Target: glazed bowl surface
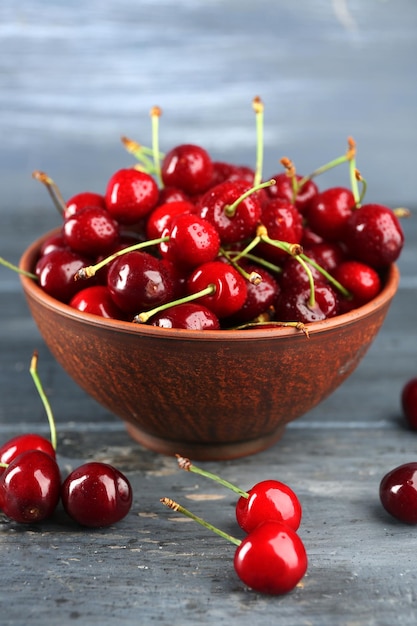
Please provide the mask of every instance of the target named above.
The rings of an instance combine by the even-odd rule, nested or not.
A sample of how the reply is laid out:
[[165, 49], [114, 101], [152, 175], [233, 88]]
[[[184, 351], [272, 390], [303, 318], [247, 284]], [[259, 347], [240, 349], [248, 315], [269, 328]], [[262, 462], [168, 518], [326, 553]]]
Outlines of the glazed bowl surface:
[[[146, 448], [167, 455], [181, 454], [196, 460], [230, 459], [256, 453], [274, 444], [281, 436], [287, 423], [300, 417], [321, 402], [347, 379], [361, 361], [381, 327], [399, 283], [399, 269], [394, 264], [387, 271], [382, 291], [375, 299], [360, 308], [328, 320], [308, 324], [309, 338], [301, 330], [285, 327], [239, 330], [203, 331], [158, 328], [153, 326], [106, 319], [78, 311], [46, 294], [33, 279], [21, 275], [21, 283], [32, 315], [42, 337], [56, 360], [77, 384], [99, 403], [122, 420], [131, 436]], [[21, 257], [20, 269], [33, 271], [43, 241], [51, 232], [31, 244]]]

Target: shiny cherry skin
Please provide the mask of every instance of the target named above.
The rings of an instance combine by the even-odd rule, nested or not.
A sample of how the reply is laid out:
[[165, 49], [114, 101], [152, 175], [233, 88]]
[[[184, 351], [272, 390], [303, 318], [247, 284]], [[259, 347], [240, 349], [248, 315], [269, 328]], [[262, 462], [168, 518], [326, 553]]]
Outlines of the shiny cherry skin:
[[297, 289], [296, 288], [283, 290], [279, 293], [276, 309], [276, 316], [279, 321], [296, 321], [306, 323], [321, 321], [336, 316], [339, 311], [339, 299], [330, 285], [324, 284], [316, 284], [315, 289], [315, 302], [314, 306], [310, 306], [309, 302], [310, 294], [310, 290], [309, 286]]
[[377, 204], [366, 204], [353, 211], [346, 223], [343, 237], [343, 241], [346, 246], [348, 255], [357, 260], [367, 264], [376, 269], [385, 268], [398, 259], [404, 244], [404, 235], [399, 220], [393, 211], [387, 207]]
[[192, 144], [182, 144], [175, 147], [166, 154], [161, 165], [161, 174], [164, 185], [178, 188], [191, 196], [198, 194], [207, 190], [211, 184], [213, 176], [213, 166], [211, 157], [205, 149], [200, 146]]
[[[278, 240], [293, 244], [297, 244], [301, 242], [303, 231], [302, 217], [298, 209], [286, 199], [281, 198], [277, 198], [268, 202], [262, 209], [261, 221], [267, 230], [268, 235], [271, 239]], [[261, 242], [256, 249], [256, 253], [273, 262], [279, 263], [288, 258], [288, 253], [267, 243]]]
[[417, 430], [417, 377], [416, 377], [409, 380], [404, 386], [401, 393], [401, 404], [403, 413], [408, 424], [411, 429]]
[[[284, 290], [293, 290], [299, 287], [309, 287], [309, 282], [308, 275], [303, 265], [294, 257], [288, 255], [285, 261], [282, 265], [282, 271], [278, 278], [280, 286]], [[315, 284], [320, 284], [326, 282], [323, 276], [314, 266], [309, 266], [314, 280]]]
[[136, 314], [168, 302], [173, 299], [174, 291], [174, 285], [171, 277], [162, 262], [148, 253], [141, 251], [131, 251], [115, 259], [109, 267], [107, 274], [107, 285], [111, 296], [117, 307], [126, 313]]
[[264, 480], [254, 485], [248, 492], [249, 497], [241, 496], [237, 502], [236, 507], [236, 518], [239, 525], [245, 532], [250, 532], [263, 522], [268, 521], [276, 521], [283, 522], [296, 531], [300, 526], [302, 514], [302, 508], [297, 496], [289, 486], [277, 480]]
[[150, 321], [151, 325], [161, 328], [174, 328], [192, 330], [220, 330], [220, 321], [215, 314], [206, 307], [201, 304], [193, 302], [190, 302], [173, 306], [166, 310], [152, 317]]
[[146, 233], [147, 239], [155, 239], [161, 237], [165, 229], [170, 226], [171, 223], [174, 218], [185, 213], [192, 213], [195, 209], [194, 204], [188, 201], [170, 201], [159, 205], [149, 214], [146, 224]]
[[405, 523], [412, 524], [417, 524], [417, 462], [410, 462], [399, 466], [388, 472], [382, 479], [380, 483], [379, 492], [380, 499], [383, 506], [387, 512], [397, 519]]
[[239, 165], [221, 161], [213, 161], [213, 177], [211, 185], [212, 187], [228, 180], [245, 180], [251, 187], [254, 183], [255, 173], [253, 169], [247, 166]]
[[346, 254], [343, 248], [339, 242], [335, 242], [321, 241], [322, 242], [311, 243], [309, 245], [301, 243], [305, 255], [314, 261], [324, 269], [330, 273], [341, 263], [346, 259]]
[[49, 518], [55, 510], [60, 498], [61, 478], [59, 468], [55, 459], [49, 454], [40, 450], [27, 450], [14, 458], [0, 477], [0, 508], [6, 516], [19, 523], [34, 523]]
[[[52, 458], [56, 459], [56, 452], [50, 440], [35, 433], [26, 433], [21, 435], [17, 435], [1, 445], [0, 450], [0, 463], [9, 464], [19, 455], [24, 452], [32, 450], [39, 450], [49, 454]], [[0, 474], [3, 473], [5, 468], [0, 467]]]
[[229, 244], [239, 242], [246, 239], [254, 234], [260, 219], [261, 213], [261, 206], [256, 193], [251, 194], [237, 205], [232, 215], [228, 215], [227, 210], [243, 193], [250, 189], [250, 185], [246, 181], [238, 180], [228, 180], [212, 188], [202, 196], [199, 202], [199, 215], [213, 224], [219, 234], [222, 244]]
[[381, 289], [381, 280], [377, 271], [368, 265], [354, 260], [346, 260], [338, 265], [332, 272], [333, 277], [343, 285], [350, 293], [352, 297], [347, 303], [349, 308], [356, 308], [370, 301], [377, 296]]
[[235, 268], [221, 261], [212, 261], [203, 264], [196, 268], [189, 276], [187, 282], [187, 290], [188, 294], [195, 294], [213, 284], [215, 289], [213, 294], [202, 296], [199, 301], [213, 312], [219, 318], [230, 316], [238, 311], [244, 303], [247, 293], [247, 282]]
[[355, 206], [355, 200], [351, 190], [343, 187], [331, 187], [319, 193], [312, 198], [305, 211], [304, 215], [310, 228], [321, 236], [327, 241], [337, 241], [342, 238], [347, 221], [350, 217]]
[[273, 305], [278, 295], [280, 287], [272, 274], [263, 267], [257, 264], [251, 263], [241, 263], [247, 273], [255, 272], [261, 276], [262, 280], [258, 285], [247, 282], [247, 293], [246, 298], [242, 306], [235, 315], [224, 320], [224, 324], [234, 326], [250, 322], [268, 311]]
[[162, 205], [166, 203], [177, 202], [185, 202], [190, 201], [189, 195], [182, 190], [175, 187], [169, 186], [165, 186], [159, 190], [159, 197], [158, 201], [157, 206]]
[[114, 467], [108, 464], [94, 461], [85, 463], [72, 471], [63, 482], [61, 492], [61, 498], [65, 510], [70, 517], [81, 525], [88, 527], [102, 527], [111, 525], [120, 521], [127, 515], [131, 508], [132, 502], [132, 489], [129, 481], [125, 475]]
[[110, 319], [127, 320], [127, 316], [115, 303], [111, 296], [108, 288], [104, 285], [94, 285], [86, 287], [73, 296], [68, 305], [82, 312], [99, 316], [105, 318]]
[[186, 213], [173, 218], [170, 225], [163, 232], [163, 237], [168, 236], [169, 240], [160, 244], [159, 248], [162, 256], [168, 259], [178, 267], [191, 270], [197, 266], [209, 261], [213, 261], [218, 255], [220, 247], [220, 237], [214, 225], [210, 222], [197, 215]]
[[62, 231], [52, 235], [46, 238], [41, 246], [40, 251], [40, 257], [44, 256], [50, 252], [57, 250], [67, 249], [68, 247], [64, 239]]
[[80, 254], [93, 257], [100, 255], [106, 255], [115, 247], [119, 240], [120, 233], [118, 224], [106, 209], [99, 207], [87, 207], [80, 210], [66, 219], [63, 225], [63, 237], [66, 244], [74, 251]]
[[[294, 193], [291, 178], [284, 172], [282, 172], [272, 177], [277, 183], [267, 188], [267, 192], [271, 198], [275, 198], [279, 197], [284, 198], [295, 205], [298, 210], [303, 214], [304, 214], [310, 202], [319, 191], [315, 182], [311, 179], [306, 181], [298, 191], [294, 201]], [[303, 178], [302, 176], [297, 174], [296, 178], [298, 182]]]
[[106, 208], [104, 195], [93, 192], [85, 191], [76, 194], [67, 200], [66, 205], [67, 207], [64, 213], [64, 219], [70, 216], [87, 207], [97, 207]]
[[119, 224], [126, 225], [132, 225], [137, 224], [140, 220], [148, 215], [157, 205], [159, 198], [159, 192], [158, 187], [153, 177], [146, 173], [132, 168], [122, 168], [114, 173], [109, 180], [106, 187], [105, 196], [106, 208], [112, 216]]
[[234, 567], [238, 576], [247, 586], [256, 591], [267, 594], [278, 595], [286, 594], [295, 588], [307, 571], [308, 561], [305, 547], [299, 535], [290, 527], [282, 522], [272, 521], [267, 521], [259, 525], [246, 536], [236, 550], [234, 558]]
[[35, 267], [35, 273], [38, 278], [38, 284], [45, 292], [60, 301], [66, 303], [70, 301], [73, 296], [85, 286], [82, 282], [74, 280], [74, 277], [77, 272], [91, 263], [91, 260], [69, 249], [55, 249], [39, 259]]

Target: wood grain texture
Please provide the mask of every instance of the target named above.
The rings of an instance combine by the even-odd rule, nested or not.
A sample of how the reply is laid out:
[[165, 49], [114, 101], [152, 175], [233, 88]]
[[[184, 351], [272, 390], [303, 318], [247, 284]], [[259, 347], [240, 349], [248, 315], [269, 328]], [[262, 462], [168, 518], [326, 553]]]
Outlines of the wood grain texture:
[[[233, 496], [204, 480], [178, 470], [174, 460], [146, 451], [128, 437], [121, 422], [85, 395], [53, 360], [31, 320], [17, 277], [0, 267], [0, 439], [28, 430], [47, 433], [46, 418], [27, 370], [33, 349], [40, 349], [39, 369], [58, 421], [60, 463], [64, 472], [87, 459], [108, 460], [127, 473], [135, 492], [132, 513], [117, 526], [92, 532], [73, 526], [61, 510], [51, 522], [23, 528], [0, 516], [1, 575], [0, 604], [2, 626], [146, 624], [284, 624], [290, 626], [414, 626], [417, 620], [415, 553], [417, 546], [416, 529], [395, 522], [379, 507], [378, 483], [388, 469], [415, 458], [416, 437], [403, 426], [398, 398], [404, 382], [417, 373], [417, 330], [415, 319], [417, 296], [417, 229], [414, 216], [404, 223], [406, 245], [400, 261], [401, 285], [382, 330], [356, 372], [334, 394], [310, 413], [289, 425], [282, 440], [266, 452], [239, 460], [204, 465], [246, 489], [260, 479], [275, 477], [289, 483], [300, 496], [304, 512], [300, 530], [310, 557], [309, 569], [302, 586], [283, 598], [270, 598], [246, 590], [232, 569], [233, 547], [162, 507], [159, 497], [171, 496], [222, 528], [236, 534]], [[185, 140], [204, 142], [218, 156], [251, 163], [254, 155], [254, 130], [250, 101], [258, 92], [267, 104], [265, 170], [272, 175], [282, 155], [292, 156], [305, 172], [343, 151], [346, 135], [353, 134], [359, 143], [359, 167], [369, 182], [369, 198], [415, 209], [415, 162], [417, 93], [415, 89], [417, 4], [412, 0], [299, 2], [199, 1], [154, 0], [136, 3], [120, 0], [63, 3], [46, 0], [2, 1], [0, 8], [0, 255], [16, 262], [28, 243], [60, 223], [43, 188], [30, 178], [33, 169], [44, 169], [58, 181], [66, 197], [83, 188], [102, 189], [112, 170], [130, 161], [118, 142], [122, 133], [149, 143], [148, 111], [154, 103], [163, 107], [163, 147]]]

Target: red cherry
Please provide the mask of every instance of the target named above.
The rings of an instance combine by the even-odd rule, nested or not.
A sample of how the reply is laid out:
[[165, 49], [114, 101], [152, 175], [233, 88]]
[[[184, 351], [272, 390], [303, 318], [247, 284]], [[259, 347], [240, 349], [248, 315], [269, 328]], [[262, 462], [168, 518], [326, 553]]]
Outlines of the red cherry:
[[103, 195], [97, 193], [86, 191], [77, 194], [71, 197], [66, 203], [67, 208], [64, 213], [64, 218], [68, 217], [87, 207], [97, 207], [106, 208], [105, 199]]
[[[298, 190], [294, 202], [294, 192], [291, 178], [284, 171], [272, 177], [277, 183], [267, 188], [267, 192], [271, 198], [278, 198], [278, 197], [287, 199], [290, 203], [294, 203], [296, 208], [303, 214], [310, 202], [318, 192], [318, 188], [314, 181], [310, 179], [305, 182], [299, 190]], [[297, 174], [295, 179], [299, 182], [303, 177]]]
[[417, 378], [411, 378], [405, 385], [402, 390], [401, 397], [401, 403], [403, 412], [408, 424], [413, 430], [417, 430]]
[[116, 523], [125, 517], [130, 510], [132, 503], [132, 489], [129, 481], [125, 475], [111, 465], [99, 462], [88, 462], [73, 470], [64, 480], [61, 491], [61, 497], [64, 508], [69, 516], [83, 526], [92, 527], [102, 527]]
[[59, 469], [55, 460], [51, 455], [39, 450], [28, 450], [15, 457], [0, 476], [0, 509], [10, 518], [20, 523], [32, 523], [41, 521], [51, 516], [59, 502], [61, 482]]
[[114, 173], [108, 182], [105, 194], [106, 207], [109, 212], [116, 221], [124, 225], [132, 225], [137, 223], [144, 217], [148, 215], [153, 208], [157, 205], [159, 198], [159, 191], [155, 180], [148, 174], [132, 168], [121, 169]]
[[222, 243], [233, 243], [241, 241], [253, 235], [261, 215], [261, 206], [257, 197], [257, 192], [255, 192], [239, 202], [230, 216], [227, 209], [246, 192], [250, 189], [250, 185], [246, 181], [238, 180], [232, 181], [228, 180], [210, 189], [199, 201], [199, 215], [213, 224], [219, 234]]
[[187, 194], [194, 195], [206, 191], [211, 184], [213, 176], [213, 166], [211, 158], [206, 150], [199, 146], [191, 144], [183, 144], [174, 148], [166, 154], [162, 162], [161, 169], [161, 174], [164, 185], [178, 188]]
[[237, 574], [244, 583], [256, 591], [264, 593], [278, 595], [290, 592], [300, 581], [306, 573], [308, 562], [305, 547], [299, 535], [291, 528], [285, 524], [278, 522], [267, 521], [257, 527], [246, 536], [236, 550], [234, 560], [234, 566]]
[[173, 218], [170, 226], [163, 231], [163, 236], [169, 236], [169, 241], [161, 243], [159, 247], [161, 254], [172, 262], [178, 267], [191, 269], [206, 262], [214, 260], [217, 256], [220, 248], [220, 239], [217, 230], [213, 224], [197, 215], [186, 213]]
[[338, 265], [332, 272], [333, 277], [345, 287], [352, 294], [352, 299], [346, 302], [350, 308], [356, 308], [373, 299], [381, 291], [381, 280], [379, 275], [376, 270], [366, 264], [351, 260], [346, 260]]
[[[31, 450], [39, 450], [48, 454], [55, 459], [56, 457], [56, 453], [51, 441], [37, 434], [30, 433], [26, 433], [14, 437], [3, 444], [0, 448], [0, 463], [9, 465], [19, 454]], [[5, 468], [0, 467], [0, 474], [3, 473]]]
[[334, 242], [322, 241], [320, 242], [312, 243], [308, 244], [301, 242], [306, 256], [313, 260], [324, 269], [331, 273], [337, 266], [345, 260], [346, 256], [345, 252], [339, 242]]
[[[295, 207], [285, 199], [281, 198], [277, 198], [269, 202], [263, 207], [261, 217], [262, 224], [266, 227], [268, 235], [271, 239], [283, 241], [290, 243], [300, 243], [303, 235], [303, 228], [301, 214]], [[288, 253], [276, 247], [266, 243], [262, 242], [255, 248], [263, 257], [273, 262], [280, 262], [287, 259]]]
[[44, 256], [50, 252], [57, 250], [67, 249], [68, 247], [65, 242], [62, 231], [60, 233], [52, 235], [46, 238], [41, 246], [40, 251], [40, 257]]
[[213, 177], [211, 186], [214, 186], [228, 180], [245, 180], [251, 187], [254, 183], [255, 173], [252, 168], [245, 166], [241, 166], [226, 162], [218, 161], [213, 161]]
[[47, 293], [58, 300], [68, 303], [74, 295], [85, 286], [81, 282], [74, 279], [75, 274], [84, 267], [89, 265], [89, 261], [84, 257], [69, 249], [56, 249], [45, 255], [38, 260], [35, 269], [35, 273], [38, 277], [40, 287]]
[[75, 294], [69, 303], [70, 306], [82, 312], [97, 315], [103, 318], [125, 320], [127, 315], [120, 309], [116, 305], [110, 294], [109, 289], [103, 285], [93, 285], [85, 288]]
[[187, 283], [187, 290], [189, 294], [195, 294], [205, 289], [210, 285], [214, 285], [215, 289], [214, 294], [202, 296], [199, 302], [206, 306], [220, 318], [229, 316], [237, 312], [241, 307], [246, 299], [247, 291], [247, 284], [245, 279], [233, 267], [226, 264], [221, 261], [211, 261], [196, 268], [189, 277]]
[[409, 462], [394, 468], [383, 477], [380, 483], [379, 492], [381, 502], [386, 511], [399, 520], [409, 524], [417, 524], [417, 462]]
[[382, 205], [376, 204], [367, 204], [353, 211], [346, 223], [343, 239], [350, 256], [377, 269], [386, 267], [398, 259], [404, 243], [404, 235], [398, 219], [392, 210]]
[[310, 288], [307, 286], [303, 288], [282, 290], [279, 295], [276, 307], [276, 316], [279, 321], [296, 321], [306, 323], [319, 321], [333, 317], [338, 314], [339, 300], [333, 289], [328, 284], [316, 284], [315, 289], [315, 303], [312, 307], [309, 302], [310, 298]]
[[298, 529], [300, 525], [302, 513], [302, 508], [297, 496], [290, 487], [280, 481], [272, 480], [264, 480], [253, 486], [248, 492], [248, 497], [241, 496], [237, 502], [236, 507], [236, 517], [239, 525], [246, 532], [250, 532], [263, 522], [268, 521], [277, 521], [285, 523], [294, 530]]
[[159, 190], [158, 206], [168, 203], [175, 202], [185, 202], [189, 201], [189, 196], [185, 192], [178, 188], [166, 186]]
[[195, 209], [194, 204], [188, 201], [170, 201], [163, 204], [158, 205], [149, 215], [146, 225], [146, 235], [148, 239], [155, 239], [161, 237], [165, 229], [170, 226], [171, 222], [175, 217], [184, 213], [192, 213]]
[[[309, 287], [309, 280], [307, 272], [301, 263], [294, 257], [288, 255], [282, 266], [282, 271], [278, 279], [282, 290], [294, 290], [300, 287]], [[323, 283], [325, 280], [322, 274], [314, 267], [309, 265], [315, 284]]]
[[112, 298], [116, 305], [126, 313], [135, 313], [156, 307], [171, 300], [174, 293], [174, 286], [173, 281], [166, 268], [160, 260], [145, 252], [139, 251], [131, 251], [115, 259], [109, 267], [107, 275], [107, 285]]
[[253, 320], [264, 313], [268, 312], [269, 308], [272, 307], [278, 295], [280, 287], [272, 274], [259, 265], [246, 263], [242, 266], [247, 273], [255, 272], [261, 276], [262, 280], [258, 285], [247, 282], [247, 293], [246, 298], [242, 306], [235, 315], [225, 320], [226, 326], [243, 324]]
[[193, 330], [220, 330], [220, 324], [218, 319], [213, 312], [203, 305], [194, 302], [190, 302], [170, 307], [170, 308], [156, 315], [151, 318], [151, 325], [163, 328], [177, 328]]
[[93, 257], [100, 255], [106, 255], [115, 247], [119, 239], [119, 227], [117, 223], [106, 209], [98, 207], [87, 207], [80, 210], [66, 219], [63, 226], [63, 237], [66, 244], [74, 251], [80, 254]]
[[343, 235], [346, 223], [355, 207], [355, 200], [351, 190], [341, 187], [333, 187], [325, 190], [314, 196], [305, 211], [304, 214], [311, 229], [328, 241], [338, 241]]

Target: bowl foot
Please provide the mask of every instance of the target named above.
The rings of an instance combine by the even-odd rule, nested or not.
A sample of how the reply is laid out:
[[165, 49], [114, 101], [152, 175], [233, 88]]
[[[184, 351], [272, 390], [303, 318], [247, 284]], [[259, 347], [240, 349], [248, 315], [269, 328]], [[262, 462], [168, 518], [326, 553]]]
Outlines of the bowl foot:
[[255, 454], [264, 450], [276, 443], [282, 436], [286, 426], [281, 426], [271, 433], [267, 435], [254, 439], [244, 441], [220, 443], [202, 443], [177, 441], [170, 439], [157, 437], [149, 434], [129, 422], [125, 422], [126, 429], [129, 435], [136, 441], [146, 448], [152, 451], [169, 456], [174, 456], [177, 454], [187, 457], [193, 460], [208, 461], [229, 460], [243, 457]]

